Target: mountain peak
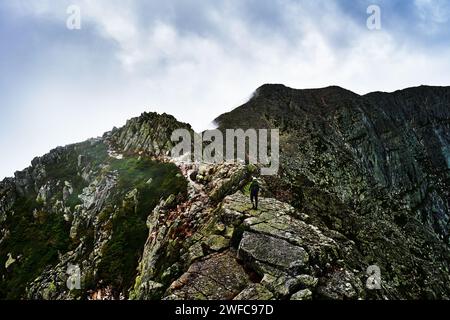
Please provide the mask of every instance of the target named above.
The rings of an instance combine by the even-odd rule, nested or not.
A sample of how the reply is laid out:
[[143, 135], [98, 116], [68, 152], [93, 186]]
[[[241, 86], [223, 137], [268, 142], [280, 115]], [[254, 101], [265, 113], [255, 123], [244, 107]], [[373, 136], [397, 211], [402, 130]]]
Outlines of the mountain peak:
[[283, 118], [288, 118], [300, 112], [304, 107], [315, 114], [327, 114], [345, 101], [361, 98], [358, 94], [338, 86], [331, 86], [322, 88], [306, 89], [296, 89], [288, 87], [282, 84], [264, 84], [256, 89], [251, 99], [243, 105], [227, 113], [223, 114], [213, 121], [221, 128], [233, 128], [237, 127], [248, 128], [254, 127], [263, 128], [271, 127], [268, 118], [275, 118], [279, 120]]
[[295, 92], [300, 95], [301, 93], [306, 94], [327, 95], [336, 94], [347, 95], [351, 95], [358, 96], [357, 94], [347, 89], [334, 85], [325, 87], [317, 88], [298, 89], [289, 87], [282, 84], [273, 84], [267, 83], [269, 84], [264, 84], [256, 89], [254, 96], [269, 95], [275, 93], [280, 93]]
[[167, 154], [173, 146], [171, 139], [171, 135], [174, 130], [182, 128], [192, 130], [191, 125], [179, 121], [173, 116], [165, 113], [161, 114], [154, 112], [144, 112], [140, 116], [131, 119], [122, 127], [114, 130], [106, 134], [106, 138], [117, 151], [131, 153], [138, 153], [143, 152], [150, 155], [157, 156]]

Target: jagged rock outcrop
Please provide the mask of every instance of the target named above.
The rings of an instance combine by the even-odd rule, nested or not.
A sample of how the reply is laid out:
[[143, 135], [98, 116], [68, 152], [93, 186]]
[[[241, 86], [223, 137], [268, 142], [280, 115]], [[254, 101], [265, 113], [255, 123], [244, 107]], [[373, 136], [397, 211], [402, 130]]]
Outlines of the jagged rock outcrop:
[[185, 129], [193, 131], [189, 124], [178, 122], [173, 116], [165, 114], [160, 115], [156, 113], [144, 113], [139, 117], [128, 120], [125, 126], [118, 129], [114, 129], [105, 135], [109, 143], [115, 150], [119, 150], [123, 154], [130, 153], [135, 154], [139, 153], [154, 157], [163, 156], [168, 156], [174, 145], [171, 139], [172, 132], [177, 129]]
[[[259, 209], [253, 211], [248, 192], [251, 176], [258, 176], [259, 168], [253, 165], [188, 163], [169, 154], [174, 144], [170, 139], [173, 130], [183, 128], [192, 131], [191, 127], [166, 114], [145, 113], [99, 138], [52, 150], [49, 154], [33, 160], [31, 166], [0, 183], [0, 299], [275, 299], [307, 300], [312, 299], [450, 299], [449, 201], [450, 147], [450, 89], [441, 87], [418, 87], [391, 93], [374, 93], [361, 96], [338, 87], [310, 90], [294, 90], [281, 85], [265, 85], [258, 89], [248, 103], [218, 118], [219, 130], [241, 128], [280, 128], [281, 169], [276, 176], [258, 177], [262, 187]], [[367, 285], [369, 265], [378, 267], [381, 273], [381, 288], [375, 290]], [[69, 286], [72, 274], [78, 270], [80, 287]]]
[[[113, 141], [120, 145], [122, 139], [114, 140], [114, 133], [109, 133], [102, 138], [92, 139], [82, 143], [55, 149], [43, 157], [34, 159], [30, 167], [21, 172], [17, 172], [14, 179], [7, 179], [0, 184], [0, 211], [2, 219], [0, 239], [0, 264], [7, 267], [1, 269], [0, 298], [58, 299], [101, 298], [125, 298], [133, 282], [147, 232], [146, 223], [147, 216], [161, 200], [171, 195], [181, 198], [186, 196], [186, 182], [176, 165], [156, 160], [156, 154], [152, 157], [144, 157], [127, 150], [126, 157], [115, 150]], [[72, 265], [80, 267], [80, 288], [68, 288], [69, 271]], [[159, 117], [153, 114], [143, 114], [141, 120], [130, 121], [131, 125], [136, 121], [146, 127]], [[163, 124], [176, 122], [173, 118], [163, 115], [159, 118]], [[154, 137], [162, 145], [169, 145], [161, 142], [165, 135]], [[128, 131], [126, 126], [120, 130]]]

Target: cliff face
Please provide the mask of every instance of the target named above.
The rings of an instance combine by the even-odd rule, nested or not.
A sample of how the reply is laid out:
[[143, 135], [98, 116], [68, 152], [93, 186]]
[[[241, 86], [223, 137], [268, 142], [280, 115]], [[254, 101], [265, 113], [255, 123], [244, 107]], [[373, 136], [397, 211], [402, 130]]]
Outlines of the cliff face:
[[260, 127], [281, 128], [281, 175], [274, 183], [283, 185], [290, 192], [278, 196], [286, 199], [311, 216], [315, 225], [338, 232], [350, 241], [354, 242], [352, 253], [343, 259], [349, 268], [359, 269], [363, 265], [377, 264], [382, 270], [385, 293], [389, 297], [406, 297], [411, 298], [448, 296], [449, 192], [450, 88], [432, 87], [418, 87], [391, 93], [372, 93], [361, 97], [341, 88], [336, 87], [314, 90], [295, 90], [279, 85], [265, 85], [258, 89], [249, 103], [215, 120], [221, 128], [236, 127], [250, 128], [256, 122]]
[[[53, 150], [43, 157], [34, 159], [31, 166], [0, 183], [0, 298], [65, 299], [89, 298], [174, 299], [275, 299], [450, 298], [449, 202], [450, 150], [450, 88], [418, 87], [391, 93], [373, 93], [361, 96], [338, 87], [309, 90], [294, 90], [281, 85], [264, 85], [257, 90], [250, 102], [216, 119], [219, 129], [246, 128], [280, 128], [281, 167], [278, 176], [260, 177], [262, 192], [259, 210], [253, 210], [247, 194], [250, 177], [259, 171], [256, 166], [237, 164], [186, 164], [170, 158], [172, 130], [191, 127], [170, 116], [146, 113], [97, 139]], [[367, 266], [377, 265], [381, 272], [381, 290], [371, 290], [366, 287]], [[74, 265], [80, 268], [80, 289], [67, 286], [68, 272]]]

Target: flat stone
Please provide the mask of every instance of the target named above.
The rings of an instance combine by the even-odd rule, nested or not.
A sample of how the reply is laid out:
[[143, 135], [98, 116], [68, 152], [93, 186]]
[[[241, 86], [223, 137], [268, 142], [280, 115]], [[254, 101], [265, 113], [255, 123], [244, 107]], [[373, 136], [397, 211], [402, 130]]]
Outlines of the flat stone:
[[360, 279], [352, 272], [344, 269], [340, 269], [333, 272], [322, 278], [320, 283], [317, 289], [317, 292], [321, 298], [336, 300], [351, 299], [356, 299], [363, 298], [364, 292], [364, 287]]
[[305, 275], [295, 276], [291, 276], [287, 274], [283, 274], [276, 276], [269, 274], [265, 274], [261, 282], [261, 284], [269, 290], [274, 293], [277, 298], [284, 298], [297, 291], [301, 289], [305, 289]]
[[279, 210], [269, 211], [264, 211], [258, 216], [248, 218], [244, 221], [244, 225], [251, 231], [255, 233], [262, 234], [276, 238], [282, 239], [297, 246], [300, 246], [306, 249], [312, 260], [323, 262], [328, 261], [338, 256], [338, 250], [336, 242], [332, 239], [326, 236], [316, 227], [308, 224], [303, 221], [296, 219], [289, 214], [289, 207], [287, 207], [284, 212]]
[[318, 282], [318, 278], [316, 278], [310, 275], [305, 274], [296, 277], [301, 285], [306, 288], [314, 288], [317, 286]]
[[235, 297], [234, 300], [269, 300], [273, 298], [274, 296], [272, 292], [271, 292], [261, 284], [255, 283], [257, 284], [251, 284]]
[[204, 256], [204, 254], [202, 246], [200, 242], [197, 242], [197, 243], [193, 245], [189, 248], [188, 255], [188, 259], [189, 263], [191, 263], [200, 258]]
[[309, 258], [308, 254], [302, 247], [296, 246], [284, 240], [250, 232], [244, 232], [243, 237], [239, 245], [238, 254], [239, 258], [251, 264], [258, 261], [283, 270], [289, 273], [297, 273], [306, 268]]
[[177, 280], [172, 283], [167, 293], [167, 299], [193, 300], [228, 300], [232, 299], [248, 286], [250, 282], [249, 278], [243, 267], [239, 264], [235, 258], [235, 254], [229, 251], [211, 255], [191, 265], [186, 273], [185, 273]]
[[291, 296], [290, 300], [312, 300], [312, 292], [308, 289], [304, 289], [302, 290], [301, 290]]
[[205, 243], [211, 250], [215, 251], [219, 251], [224, 249], [228, 247], [230, 242], [230, 240], [225, 238], [225, 237], [218, 235], [212, 235], [208, 237]]

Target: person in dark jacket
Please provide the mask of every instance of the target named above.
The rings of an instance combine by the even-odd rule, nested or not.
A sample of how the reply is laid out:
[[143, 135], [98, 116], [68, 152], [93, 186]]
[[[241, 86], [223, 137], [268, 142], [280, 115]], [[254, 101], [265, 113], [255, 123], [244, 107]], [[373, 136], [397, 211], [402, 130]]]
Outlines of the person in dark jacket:
[[253, 179], [253, 180], [250, 185], [250, 199], [252, 203], [252, 208], [256, 210], [258, 209], [258, 195], [260, 188], [259, 184], [255, 176]]

